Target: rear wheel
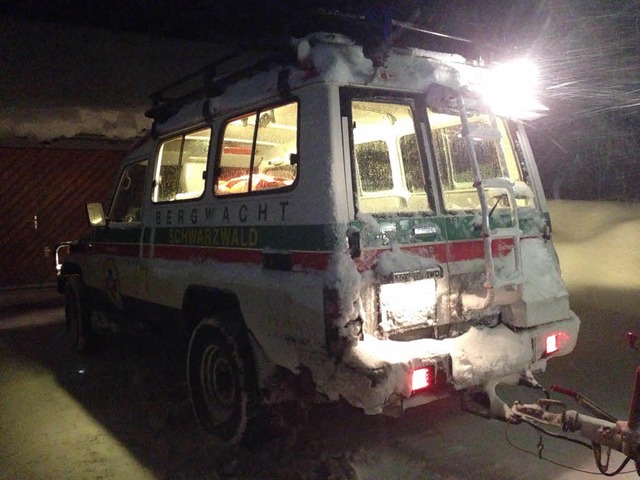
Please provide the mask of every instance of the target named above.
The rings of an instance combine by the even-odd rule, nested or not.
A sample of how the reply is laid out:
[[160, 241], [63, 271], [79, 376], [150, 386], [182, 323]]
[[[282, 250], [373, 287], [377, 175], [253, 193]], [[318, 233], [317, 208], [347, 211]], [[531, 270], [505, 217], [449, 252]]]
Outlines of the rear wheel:
[[232, 330], [230, 323], [219, 316], [204, 318], [193, 332], [189, 346], [187, 366], [189, 389], [196, 418], [204, 429], [230, 444], [239, 442], [247, 426], [249, 398], [253, 392], [253, 365], [246, 336]]
[[65, 294], [65, 307], [66, 325], [72, 348], [79, 352], [85, 352], [89, 350], [93, 343], [93, 338], [91, 326], [91, 310], [80, 275], [70, 275], [66, 283]]

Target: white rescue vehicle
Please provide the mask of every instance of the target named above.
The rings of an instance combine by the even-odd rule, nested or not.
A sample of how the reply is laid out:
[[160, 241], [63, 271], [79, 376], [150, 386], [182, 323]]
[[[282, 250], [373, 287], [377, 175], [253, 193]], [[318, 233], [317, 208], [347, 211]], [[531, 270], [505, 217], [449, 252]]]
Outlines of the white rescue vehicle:
[[89, 347], [94, 336], [114, 322], [166, 319], [180, 324], [190, 339], [187, 363], [189, 385], [195, 415], [204, 428], [230, 443], [238, 440], [257, 406], [278, 402], [282, 377], [310, 382], [318, 395], [331, 400], [342, 399], [369, 414], [393, 414], [462, 391], [481, 394], [492, 417], [508, 415], [494, 388], [499, 383], [534, 382], [532, 374], [544, 370], [547, 360], [571, 352], [576, 342], [580, 321], [570, 309], [551, 238], [550, 220], [540, 179], [522, 121], [542, 108], [522, 87], [527, 81], [501, 79], [497, 70], [452, 54], [382, 45], [373, 52], [343, 34], [317, 33], [292, 41], [291, 55], [267, 58], [225, 74], [216, 74], [217, 63], [169, 87], [174, 88], [202, 77], [201, 87], [175, 98], [167, 98], [168, 89], [153, 94], [153, 134], [126, 156], [110, 205], [88, 204], [91, 238], [74, 242], [60, 270], [59, 283], [67, 298], [67, 322], [77, 349]]

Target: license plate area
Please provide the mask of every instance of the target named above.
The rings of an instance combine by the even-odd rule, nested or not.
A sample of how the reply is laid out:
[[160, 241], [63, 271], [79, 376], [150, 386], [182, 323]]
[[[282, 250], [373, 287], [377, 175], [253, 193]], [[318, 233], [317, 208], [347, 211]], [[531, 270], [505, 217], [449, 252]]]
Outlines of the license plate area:
[[410, 328], [423, 325], [433, 325], [437, 317], [436, 279], [431, 278], [400, 283], [392, 283], [380, 285], [379, 292], [380, 318], [380, 328], [387, 333], [396, 330]]
[[443, 271], [441, 267], [399, 272], [395, 272], [384, 279], [385, 283], [380, 284], [378, 290], [378, 302], [380, 319], [379, 326], [381, 333], [386, 335], [396, 332], [406, 331], [433, 325], [437, 322], [437, 293], [438, 289], [437, 280], [443, 277]]

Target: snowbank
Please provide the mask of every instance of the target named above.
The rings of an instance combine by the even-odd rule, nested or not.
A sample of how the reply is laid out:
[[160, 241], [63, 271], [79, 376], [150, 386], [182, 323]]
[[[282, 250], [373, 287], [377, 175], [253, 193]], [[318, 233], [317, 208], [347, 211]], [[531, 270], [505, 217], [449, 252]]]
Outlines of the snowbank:
[[554, 242], [559, 255], [563, 278], [573, 291], [580, 290], [590, 290], [591, 299], [595, 305], [615, 305], [616, 309], [628, 312], [638, 311], [640, 307], [640, 248], [640, 205], [614, 202], [560, 201], [549, 201], [549, 207], [552, 221]]
[[150, 128], [151, 122], [142, 115], [143, 109], [101, 109], [97, 107], [62, 107], [53, 109], [32, 108], [12, 109], [0, 109], [0, 138], [13, 137], [34, 137], [40, 140], [48, 140], [63, 137], [69, 138], [83, 134], [94, 134], [99, 133], [109, 138], [128, 139], [139, 136], [145, 130]]
[[81, 133], [106, 135], [117, 138], [129, 138], [139, 135], [141, 130], [151, 127], [151, 122], [144, 117], [144, 110], [150, 106], [148, 94], [173, 80], [198, 69], [222, 55], [232, 47], [162, 38], [156, 36], [110, 31], [50, 23], [27, 22], [3, 17], [0, 32], [2, 71], [0, 78], [0, 140], [13, 136], [34, 137], [42, 141]]

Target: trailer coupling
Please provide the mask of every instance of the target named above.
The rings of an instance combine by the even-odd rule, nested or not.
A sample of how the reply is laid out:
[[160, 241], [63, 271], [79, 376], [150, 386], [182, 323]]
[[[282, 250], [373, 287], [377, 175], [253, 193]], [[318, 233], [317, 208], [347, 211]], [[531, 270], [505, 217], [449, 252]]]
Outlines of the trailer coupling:
[[[548, 394], [530, 374], [522, 378], [521, 384], [542, 389], [547, 396], [534, 403], [522, 403], [517, 401], [509, 408], [495, 393], [495, 385], [485, 386], [484, 391], [466, 392], [463, 396], [462, 410], [489, 418], [497, 419], [513, 424], [528, 424], [540, 431], [556, 438], [570, 441], [590, 447], [594, 451], [595, 462], [600, 472], [608, 476], [619, 475], [630, 461], [635, 461], [636, 471], [640, 477], [640, 366], [636, 372], [635, 382], [627, 421], [619, 420], [589, 399], [578, 393], [560, 386], [551, 386], [550, 390], [569, 397], [579, 405], [586, 413], [573, 409], [569, 409], [564, 402], [549, 398]], [[609, 455], [611, 450], [616, 450], [627, 457], [615, 471], [609, 472]], [[552, 427], [575, 435], [570, 437], [544, 427]], [[603, 448], [607, 451], [603, 459]]]

